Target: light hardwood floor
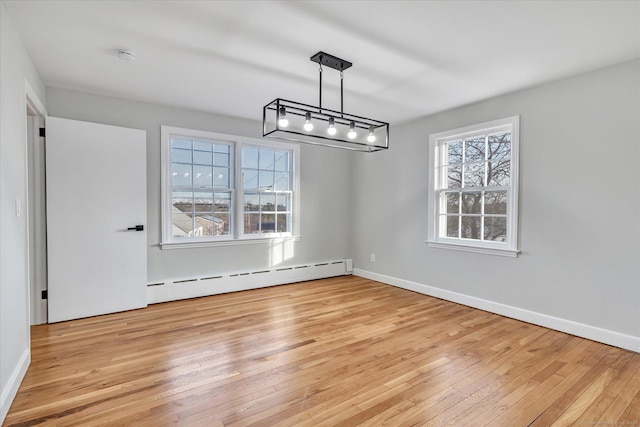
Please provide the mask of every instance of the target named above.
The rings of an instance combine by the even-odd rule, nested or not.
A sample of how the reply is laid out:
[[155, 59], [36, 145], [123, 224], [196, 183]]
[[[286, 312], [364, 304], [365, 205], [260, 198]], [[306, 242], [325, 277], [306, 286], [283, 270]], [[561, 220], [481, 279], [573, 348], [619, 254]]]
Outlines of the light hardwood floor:
[[640, 426], [640, 354], [620, 349], [364, 279], [349, 276], [154, 305], [144, 309], [32, 328], [32, 363], [5, 422], [6, 426], [54, 425], [67, 426], [117, 425], [158, 426], [177, 424], [188, 426], [356, 426], [416, 426], [420, 425], [491, 426]]

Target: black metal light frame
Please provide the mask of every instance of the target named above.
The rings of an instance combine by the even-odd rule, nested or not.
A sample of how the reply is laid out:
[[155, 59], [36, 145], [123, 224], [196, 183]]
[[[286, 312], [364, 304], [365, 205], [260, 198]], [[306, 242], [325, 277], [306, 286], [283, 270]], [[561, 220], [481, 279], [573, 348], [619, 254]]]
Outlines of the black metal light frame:
[[[343, 71], [352, 66], [352, 63], [323, 52], [318, 52], [309, 59], [319, 64], [319, 107], [279, 98], [275, 99], [263, 107], [263, 136], [278, 139], [364, 152], [371, 152], [389, 149], [389, 123], [350, 114], [343, 112]], [[340, 71], [341, 83], [340, 91], [341, 111], [332, 110], [322, 107], [322, 69], [323, 65]], [[283, 111], [289, 123], [285, 126], [280, 125], [279, 120]], [[335, 127], [335, 135], [329, 135], [326, 131], [325, 122], [328, 128], [332, 123]], [[306, 130], [305, 125], [311, 123], [313, 130]], [[347, 129], [353, 132], [351, 137], [347, 137]]]

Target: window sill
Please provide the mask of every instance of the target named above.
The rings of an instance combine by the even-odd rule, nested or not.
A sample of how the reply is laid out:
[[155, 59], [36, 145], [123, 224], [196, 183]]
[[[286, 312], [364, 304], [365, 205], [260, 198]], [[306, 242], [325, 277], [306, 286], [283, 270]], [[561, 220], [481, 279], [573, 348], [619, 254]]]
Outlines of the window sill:
[[501, 256], [517, 258], [520, 252], [521, 251], [509, 249], [484, 247], [474, 246], [452, 243], [448, 243], [432, 241], [425, 241], [429, 247], [444, 249], [454, 250], [466, 252], [478, 253]]
[[254, 238], [230, 239], [226, 240], [208, 241], [173, 242], [163, 242], [159, 245], [163, 250], [168, 249], [170, 250], [175, 249], [196, 248], [207, 247], [213, 247], [234, 246], [243, 245], [270, 244], [288, 242], [298, 241], [301, 236], [289, 236], [285, 237], [276, 237]]

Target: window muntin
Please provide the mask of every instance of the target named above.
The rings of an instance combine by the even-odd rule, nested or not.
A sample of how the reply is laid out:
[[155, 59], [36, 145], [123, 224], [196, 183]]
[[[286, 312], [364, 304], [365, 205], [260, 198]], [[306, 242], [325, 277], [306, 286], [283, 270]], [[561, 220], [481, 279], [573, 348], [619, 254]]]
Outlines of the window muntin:
[[162, 244], [167, 245], [260, 239], [278, 237], [293, 237], [298, 231], [297, 199], [296, 190], [299, 180], [297, 167], [299, 153], [297, 145], [275, 142], [258, 143], [253, 139], [193, 130], [162, 126], [162, 183], [163, 227]]
[[433, 160], [430, 167], [433, 180], [430, 191], [430, 223], [429, 242], [511, 251], [517, 251], [517, 188], [518, 116], [438, 134], [430, 136], [430, 151]]

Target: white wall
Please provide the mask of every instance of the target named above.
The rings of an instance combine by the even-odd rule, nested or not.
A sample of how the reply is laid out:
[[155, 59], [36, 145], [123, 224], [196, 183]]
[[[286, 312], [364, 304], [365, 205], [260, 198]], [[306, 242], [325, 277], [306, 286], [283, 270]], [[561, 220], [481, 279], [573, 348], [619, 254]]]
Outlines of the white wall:
[[[20, 40], [4, 2], [0, 2], [0, 390], [0, 421], [4, 419], [29, 362], [30, 347], [29, 320], [29, 297], [27, 273], [28, 268], [27, 255], [27, 222], [26, 210], [27, 192], [26, 169], [26, 122], [25, 81], [33, 88], [40, 101], [44, 101], [45, 90], [29, 57]], [[18, 219], [15, 214], [17, 199], [21, 205], [23, 213]]]
[[[148, 279], [150, 283], [171, 279], [265, 268], [347, 258], [351, 255], [349, 234], [351, 222], [350, 188], [351, 176], [350, 160], [353, 153], [341, 150], [327, 149], [301, 144], [301, 239], [293, 244], [292, 257], [280, 263], [275, 264], [283, 255], [282, 245], [272, 248], [264, 244], [185, 249], [160, 249], [158, 245], [161, 237], [160, 180], [160, 126], [165, 125], [252, 137], [261, 137], [262, 122], [223, 116], [55, 88], [47, 86], [47, 111], [52, 116], [141, 129], [147, 131], [148, 235]], [[261, 106], [256, 106], [256, 117], [261, 117]]]
[[[561, 324], [573, 332], [595, 332], [619, 338], [640, 352], [640, 61], [636, 60], [604, 69], [502, 96], [414, 121], [392, 128], [391, 149], [378, 155], [355, 158], [354, 195], [356, 199], [354, 238], [354, 272], [396, 283], [420, 287], [468, 302], [484, 302], [485, 308], [501, 308], [539, 321], [554, 320], [548, 325]], [[522, 254], [516, 259], [426, 247], [428, 134], [520, 114], [520, 247]], [[370, 263], [369, 254], [376, 253], [376, 263]]]

